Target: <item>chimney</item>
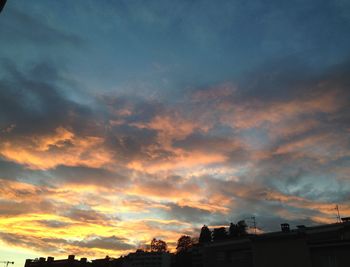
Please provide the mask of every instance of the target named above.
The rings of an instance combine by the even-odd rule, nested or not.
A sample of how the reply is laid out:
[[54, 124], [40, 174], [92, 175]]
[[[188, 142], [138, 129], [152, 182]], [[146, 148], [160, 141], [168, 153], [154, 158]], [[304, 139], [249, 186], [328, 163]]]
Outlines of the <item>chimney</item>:
[[297, 225], [298, 232], [301, 233], [305, 233], [307, 228], [305, 225]]
[[30, 266], [32, 265], [30, 264], [34, 261], [31, 259], [26, 259], [25, 263], [25, 267]]
[[290, 225], [288, 223], [285, 223], [281, 224], [281, 231], [284, 232], [289, 232], [290, 230]]
[[69, 255], [68, 258], [68, 260], [72, 260], [72, 262], [75, 258], [75, 255]]

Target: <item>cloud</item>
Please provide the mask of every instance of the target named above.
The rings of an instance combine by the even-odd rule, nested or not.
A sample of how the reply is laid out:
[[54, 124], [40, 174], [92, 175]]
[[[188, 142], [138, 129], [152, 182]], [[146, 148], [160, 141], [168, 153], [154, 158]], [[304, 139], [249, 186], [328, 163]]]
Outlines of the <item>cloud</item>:
[[[49, 82], [44, 79], [51, 77], [40, 76], [40, 79], [27, 73], [20, 72], [12, 63], [3, 65], [8, 74], [2, 77], [0, 83], [4, 89], [0, 92], [1, 111], [4, 115], [0, 121], [1, 129], [8, 129], [8, 125], [12, 125], [11, 132], [2, 132], [1, 153], [3, 157], [27, 166], [33, 169], [48, 169], [64, 163], [68, 165], [89, 165], [98, 167], [109, 162], [110, 154], [100, 146], [105, 140], [94, 133], [84, 135], [84, 129], [91, 128], [92, 124], [85, 116], [92, 112], [89, 108], [72, 101], [59, 89], [58, 84], [62, 79], [54, 79]], [[59, 76], [56, 69], [52, 69], [54, 77]]]
[[11, 134], [2, 132], [3, 138], [10, 139], [16, 137], [36, 135], [46, 135], [53, 132], [60, 127], [77, 129], [84, 125], [84, 128], [78, 129], [82, 131], [90, 124], [85, 116], [91, 115], [91, 109], [69, 99], [69, 98], [60, 87], [61, 83], [69, 86], [65, 80], [61, 77], [61, 73], [56, 66], [52, 64], [44, 65], [45, 72], [42, 76], [37, 73], [31, 73], [41, 65], [46, 63], [39, 63], [22, 71], [20, 67], [8, 60], [2, 62], [1, 67], [3, 71], [0, 80], [0, 84], [2, 88], [0, 95], [1, 106], [0, 109], [4, 115], [1, 119], [1, 129], [6, 129], [10, 126], [12, 127]]
[[307, 114], [308, 116], [320, 113], [332, 113], [346, 105], [344, 100], [340, 98], [342, 92], [333, 91], [320, 93], [318, 92], [304, 98], [285, 101], [278, 101], [270, 103], [265, 103], [258, 100], [241, 104], [237, 106], [233, 106], [230, 113], [223, 115], [222, 122], [238, 129], [255, 128], [262, 126], [264, 123], [273, 124], [277, 124], [282, 121], [286, 121]]
[[78, 47], [83, 44], [82, 38], [72, 33], [66, 32], [51, 24], [49, 20], [42, 16], [40, 18], [31, 16], [29, 13], [25, 13], [11, 6], [9, 6], [4, 15], [0, 29], [0, 34], [7, 37], [4, 38], [4, 42], [12, 43], [15, 42], [28, 44], [29, 43], [37, 45], [49, 46], [66, 45]]
[[171, 209], [167, 211], [167, 215], [171, 218], [176, 219], [187, 222], [196, 223], [201, 223], [207, 221], [210, 216], [212, 214], [210, 211], [198, 208], [196, 208], [188, 206], [182, 206], [172, 203], [167, 205]]
[[110, 236], [108, 237], [94, 237], [88, 238], [78, 242], [74, 242], [74, 245], [78, 247], [89, 248], [98, 248], [112, 250], [119, 250], [117, 251], [124, 250], [128, 250], [135, 249], [135, 246], [127, 243], [127, 239], [114, 236]]
[[63, 239], [59, 238], [49, 238], [51, 239], [37, 237], [35, 236], [25, 235], [13, 233], [1, 233], [0, 235], [0, 239], [6, 243], [13, 246], [17, 246], [24, 247], [28, 249], [32, 249], [34, 247], [37, 249], [46, 253], [52, 253], [57, 251], [57, 247], [62, 245], [66, 243], [67, 242]]
[[130, 194], [147, 196], [162, 199], [176, 199], [189, 198], [194, 192], [200, 194], [201, 190], [198, 184], [194, 181], [187, 181], [183, 177], [177, 176], [160, 177], [156, 175], [150, 175], [147, 177], [140, 177], [140, 179], [134, 180], [134, 184], [129, 190]]
[[9, 141], [2, 144], [1, 149], [2, 156], [8, 159], [27, 166], [32, 169], [50, 169], [63, 164], [70, 166], [75, 166], [82, 165], [94, 167], [100, 167], [109, 163], [111, 155], [108, 151], [101, 149], [101, 145], [104, 141], [103, 139], [93, 136], [78, 138], [71, 132], [61, 127], [55, 129], [53, 133], [44, 136], [38, 137], [25, 138], [19, 143]]
[[61, 228], [66, 227], [71, 225], [70, 223], [66, 222], [59, 221], [55, 220], [40, 220], [36, 222], [38, 223], [44, 226], [44, 227], [53, 228]]
[[97, 224], [102, 225], [109, 224], [110, 220], [112, 220], [113, 219], [105, 215], [90, 208], [88, 209], [84, 209], [74, 208], [73, 206], [73, 208], [69, 210], [66, 212], [62, 211], [61, 214], [75, 221], [89, 223]]
[[4, 160], [4, 159], [0, 157], [0, 166], [1, 172], [0, 179], [16, 180], [18, 178], [25, 176], [25, 172], [23, 166], [10, 161]]
[[55, 177], [56, 183], [59, 184], [70, 184], [73, 186], [88, 184], [100, 186], [105, 187], [117, 187], [121, 188], [126, 185], [129, 181], [127, 176], [129, 172], [121, 167], [117, 171], [113, 171], [101, 168], [93, 168], [91, 164], [90, 167], [84, 166], [76, 166], [58, 165], [53, 169], [48, 172], [51, 176]]
[[[44, 238], [33, 235], [25, 235], [13, 233], [10, 234], [6, 233], [0, 233], [0, 239], [10, 245], [15, 246], [19, 246], [24, 247], [28, 249], [36, 248], [43, 252], [48, 253], [55, 255], [59, 255], [64, 253], [68, 253], [71, 251], [78, 251], [82, 253], [89, 251], [85, 249], [101, 249], [111, 251], [121, 251], [130, 250], [135, 248], [135, 246], [127, 243], [125, 238], [119, 238], [115, 236], [106, 237], [100, 236], [89, 237], [80, 241], [72, 241], [60, 238]], [[89, 255], [97, 255], [90, 252]]]
[[260, 94], [259, 81], [226, 83], [204, 88], [194, 88], [182, 99], [157, 101], [127, 96], [87, 95], [90, 105], [71, 96], [66, 89], [75, 86], [65, 79], [57, 66], [49, 64], [36, 64], [29, 68], [4, 61], [2, 67], [0, 101], [0, 138], [1, 169], [0, 206], [2, 239], [10, 245], [29, 248], [37, 243], [37, 250], [61, 255], [69, 252], [90, 255], [122, 254], [148, 242], [156, 235], [174, 244], [182, 233], [199, 234], [195, 230], [204, 223], [214, 225], [256, 216], [259, 225], [266, 230], [276, 230], [282, 221], [313, 224], [333, 221], [334, 204], [339, 203], [344, 214], [350, 212], [348, 170], [349, 153], [348, 80], [345, 68], [333, 69], [322, 75], [315, 75], [309, 80], [303, 76], [285, 87], [295, 88], [295, 92], [277, 92], [287, 74], [270, 77], [278, 84], [265, 94]]

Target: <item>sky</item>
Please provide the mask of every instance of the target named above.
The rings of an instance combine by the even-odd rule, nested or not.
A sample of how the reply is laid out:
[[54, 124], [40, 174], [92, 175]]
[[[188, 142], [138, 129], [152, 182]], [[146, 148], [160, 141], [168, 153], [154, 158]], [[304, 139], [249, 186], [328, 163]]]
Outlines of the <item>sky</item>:
[[245, 219], [252, 226], [250, 219], [254, 215], [260, 232], [277, 231], [281, 223], [313, 225], [336, 222], [335, 205], [339, 205], [341, 216], [350, 216], [350, 2], [346, 0], [252, 0], [188, 1], [81, 0], [42, 1], [9, 0], [0, 17], [0, 260], [14, 260], [15, 267], [23, 266], [25, 258], [54, 256], [59, 259], [71, 254], [92, 259], [108, 255], [116, 257], [144, 246], [154, 237], [164, 239], [172, 249], [181, 235], [197, 236], [204, 223], [211, 228]]

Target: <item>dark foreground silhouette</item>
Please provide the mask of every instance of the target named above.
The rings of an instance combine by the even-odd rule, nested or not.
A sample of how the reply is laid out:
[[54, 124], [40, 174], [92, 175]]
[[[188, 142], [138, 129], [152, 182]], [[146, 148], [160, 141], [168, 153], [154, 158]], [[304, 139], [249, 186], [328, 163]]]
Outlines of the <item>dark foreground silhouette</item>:
[[343, 218], [342, 222], [338, 223], [308, 227], [300, 225], [295, 229], [290, 228], [289, 224], [281, 224], [281, 231], [259, 234], [248, 234], [245, 222], [241, 221], [236, 224], [231, 224], [227, 231], [225, 227], [216, 228], [211, 231], [207, 226], [203, 226], [199, 238], [195, 239], [185, 235], [179, 238], [175, 253], [168, 252], [166, 243], [161, 240], [153, 239], [148, 249], [139, 249], [135, 252], [118, 258], [109, 257], [88, 261], [85, 257], [78, 260], [71, 254], [68, 259], [56, 260], [52, 257], [26, 260], [25, 267], [226, 267], [230, 266], [235, 267], [350, 267], [350, 218]]
[[5, 5], [7, 0], [0, 0], [0, 14], [3, 9]]

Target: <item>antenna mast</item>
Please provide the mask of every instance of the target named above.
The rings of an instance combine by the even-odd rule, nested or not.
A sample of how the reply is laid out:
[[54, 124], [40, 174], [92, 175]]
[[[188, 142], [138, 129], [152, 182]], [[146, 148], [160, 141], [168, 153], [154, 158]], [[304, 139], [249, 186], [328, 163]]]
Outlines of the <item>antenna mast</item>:
[[246, 219], [251, 226], [252, 223], [252, 227], [250, 226], [248, 227], [251, 228], [255, 229], [254, 230], [254, 233], [256, 236], [257, 232], [257, 228], [256, 217], [254, 216], [252, 216], [248, 218], [245, 218], [245, 221]]
[[253, 227], [255, 236], [257, 234], [256, 219], [255, 215], [254, 217], [253, 215], [251, 218], [253, 222]]
[[339, 209], [339, 207], [337, 204], [335, 208], [337, 212], [337, 214], [336, 219], [337, 217], [337, 222], [339, 223], [343, 222], [341, 220]]

